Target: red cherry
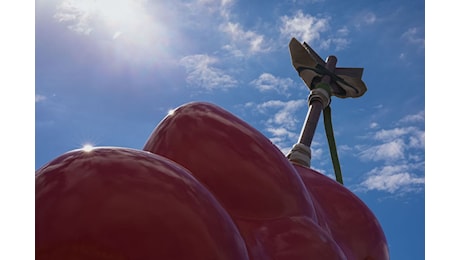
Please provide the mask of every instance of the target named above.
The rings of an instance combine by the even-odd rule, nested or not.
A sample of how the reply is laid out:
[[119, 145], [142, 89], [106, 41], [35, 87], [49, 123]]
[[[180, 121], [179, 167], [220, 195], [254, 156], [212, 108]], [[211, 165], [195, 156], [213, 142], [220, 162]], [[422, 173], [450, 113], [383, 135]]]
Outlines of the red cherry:
[[86, 152], [81, 150], [72, 151], [60, 156], [36, 172], [36, 259], [233, 259], [248, 259], [246, 247], [244, 242], [231, 218], [209, 191], [203, 186], [182, 167], [160, 156], [143, 151], [123, 148], [113, 148], [105, 147]]
[[294, 166], [300, 175], [304, 183], [312, 194], [315, 207], [319, 215], [324, 217], [324, 222], [337, 243], [343, 250], [349, 259], [367, 259], [380, 260], [389, 259], [389, 252], [385, 236], [381, 227], [377, 219], [370, 209], [353, 193], [342, 185], [322, 174], [308, 168], [295, 164]]
[[330, 260], [341, 259], [347, 259], [341, 249], [333, 239], [329, 233], [319, 226], [309, 218], [304, 216], [287, 217], [270, 220], [238, 220], [238, 225], [245, 240], [248, 248], [251, 259], [266, 259], [289, 260], [312, 259], [326, 259]]
[[291, 216], [307, 216], [316, 221], [316, 214], [309, 195], [296, 171], [278, 148], [271, 143], [265, 136], [242, 120], [221, 108], [212, 104], [199, 102], [184, 105], [176, 109], [173, 114], [166, 117], [157, 127], [151, 135], [143, 149], [170, 159], [185, 167], [214, 194], [233, 218], [250, 219], [270, 219]]

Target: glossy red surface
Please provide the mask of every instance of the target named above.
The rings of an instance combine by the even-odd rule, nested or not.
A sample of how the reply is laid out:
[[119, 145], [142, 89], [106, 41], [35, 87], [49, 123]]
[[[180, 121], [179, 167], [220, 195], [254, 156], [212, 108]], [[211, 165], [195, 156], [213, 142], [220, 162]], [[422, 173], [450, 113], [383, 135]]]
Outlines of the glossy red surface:
[[66, 153], [47, 164], [36, 172], [36, 223], [36, 259], [211, 259], [248, 259], [245, 243], [233, 221], [212, 194], [182, 167], [160, 156], [143, 151], [124, 148], [107, 147], [95, 149], [89, 152], [79, 150]]
[[88, 152], [77, 150], [62, 155], [36, 172], [36, 259], [248, 259], [256, 260], [337, 259], [378, 260], [390, 259], [386, 239], [378, 221], [368, 207], [353, 193], [335, 181], [311, 169], [292, 164], [265, 136], [234, 115], [212, 104], [196, 102], [181, 106], [159, 124], [146, 143], [143, 151], [112, 147], [97, 148]]
[[230, 113], [214, 105], [206, 103], [191, 103], [180, 107], [160, 123], [149, 138], [143, 149], [166, 157], [189, 169], [193, 175], [211, 191], [233, 218], [245, 240], [251, 259], [389, 259], [386, 239], [376, 218], [361, 200], [343, 186], [333, 180], [310, 169], [292, 165], [278, 149], [261, 133]]
[[297, 165], [294, 166], [300, 175], [304, 183], [311, 193], [313, 197], [315, 207], [321, 216], [323, 216], [333, 238], [343, 250], [349, 259], [369, 259], [380, 260], [389, 259], [389, 252], [385, 236], [381, 227], [377, 219], [370, 209], [354, 194], [350, 190], [324, 175], [309, 168]]
[[296, 171], [285, 157], [265, 136], [242, 120], [221, 108], [212, 104], [196, 102], [179, 107], [159, 124], [149, 138], [143, 149], [170, 159], [185, 167], [202, 183], [212, 192], [233, 217], [252, 219], [268, 219], [301, 215], [316, 219], [316, 215], [310, 196]]
[[295, 217], [286, 217], [270, 220], [246, 220], [236, 219], [241, 233], [245, 240], [251, 259], [263, 260], [267, 259], [286, 260], [317, 259], [338, 260], [348, 259], [331, 235], [314, 222], [311, 218], [304, 216], [297, 216]]

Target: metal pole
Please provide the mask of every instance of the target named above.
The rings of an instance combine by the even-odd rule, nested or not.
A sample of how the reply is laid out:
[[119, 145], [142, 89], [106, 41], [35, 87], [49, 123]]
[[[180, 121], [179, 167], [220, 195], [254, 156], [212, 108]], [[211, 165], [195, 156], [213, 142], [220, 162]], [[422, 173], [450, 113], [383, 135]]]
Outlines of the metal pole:
[[307, 115], [305, 119], [303, 127], [301, 131], [301, 135], [299, 138], [298, 143], [301, 143], [307, 146], [307, 147], [311, 147], [312, 140], [320, 117], [323, 106], [319, 100], [315, 100], [311, 102]]
[[[328, 105], [331, 96], [327, 93], [327, 104], [325, 104], [324, 95], [314, 95], [315, 88], [310, 95], [309, 100], [309, 109], [297, 144], [293, 147], [291, 151], [288, 155], [289, 160], [294, 162], [299, 163], [310, 168], [311, 152], [310, 148], [312, 141], [322, 110]], [[331, 72], [334, 73], [336, 66], [337, 62], [337, 58], [331, 55], [327, 58], [325, 67]], [[331, 85], [330, 83], [331, 79], [329, 75], [324, 75], [321, 80], [321, 83], [325, 83]]]
[[[306, 117], [303, 128], [301, 132], [301, 135], [298, 142], [310, 147], [319, 119], [321, 112], [326, 104], [322, 104], [322, 100], [318, 98], [314, 97], [309, 100], [309, 110]], [[328, 56], [326, 63], [326, 67], [330, 72], [334, 73], [337, 61], [337, 58], [334, 56]], [[330, 75], [324, 75], [320, 83], [325, 83], [330, 84]]]

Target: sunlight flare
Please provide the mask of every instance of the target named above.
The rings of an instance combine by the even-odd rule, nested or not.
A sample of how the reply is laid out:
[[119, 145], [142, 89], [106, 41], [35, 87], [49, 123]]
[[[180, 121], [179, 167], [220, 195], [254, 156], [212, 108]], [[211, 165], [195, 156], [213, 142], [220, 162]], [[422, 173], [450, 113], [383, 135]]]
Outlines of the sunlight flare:
[[95, 147], [91, 144], [84, 144], [81, 149], [85, 152], [91, 152], [94, 148]]
[[98, 43], [100, 47], [109, 47], [113, 48], [111, 53], [129, 60], [136, 60], [151, 56], [165, 55], [166, 51], [171, 43], [170, 37], [172, 24], [170, 16], [159, 3], [152, 3], [146, 0], [120, 0], [116, 1], [104, 0], [64, 0], [58, 5], [54, 17], [57, 21], [66, 25], [68, 29], [83, 35], [91, 35]]

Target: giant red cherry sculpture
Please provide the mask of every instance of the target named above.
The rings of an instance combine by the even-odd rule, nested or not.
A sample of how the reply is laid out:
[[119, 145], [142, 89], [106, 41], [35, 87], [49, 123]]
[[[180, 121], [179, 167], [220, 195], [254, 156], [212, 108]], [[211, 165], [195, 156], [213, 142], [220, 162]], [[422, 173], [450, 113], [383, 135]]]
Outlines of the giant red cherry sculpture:
[[210, 192], [182, 167], [171, 161], [162, 157], [148, 152], [124, 148], [104, 147], [90, 151], [76, 150], [62, 155], [36, 171], [36, 222], [36, 259], [215, 259], [241, 260], [248, 259], [245, 244], [232, 219]]
[[153, 132], [145, 145], [144, 150], [164, 156], [187, 168], [193, 175], [211, 191], [229, 213], [237, 225], [246, 243], [251, 259], [388, 259], [388, 250], [385, 237], [377, 220], [370, 210], [354, 195], [340, 184], [310, 169], [292, 165], [280, 151], [263, 135], [245, 122], [219, 107], [208, 103], [196, 102], [181, 106], [163, 120]]
[[156, 128], [144, 146], [144, 150], [166, 157], [185, 167], [202, 183], [213, 193], [233, 217], [249, 219], [272, 219], [282, 217], [298, 215], [304, 215], [316, 219], [316, 214], [310, 196], [296, 171], [282, 153], [265, 137], [258, 131], [240, 119], [221, 108], [212, 104], [201, 102], [195, 102], [178, 107], [172, 115], [166, 117]]
[[251, 259], [255, 260], [336, 259], [389, 259], [388, 248], [384, 234], [376, 218], [360, 199], [342, 185], [311, 169], [291, 164], [277, 148], [258, 131], [228, 112], [212, 104], [197, 102], [181, 106], [159, 124], [148, 140], [143, 151], [125, 148], [109, 147], [97, 148], [90, 151], [76, 150], [62, 155], [36, 171], [36, 259]]
[[326, 176], [309, 168], [294, 164], [304, 183], [312, 194], [314, 205], [317, 210], [319, 215], [323, 216], [333, 238], [343, 250], [349, 259], [369, 259], [380, 260], [389, 259], [389, 252], [385, 236], [377, 219], [368, 207], [354, 194], [345, 187]]

